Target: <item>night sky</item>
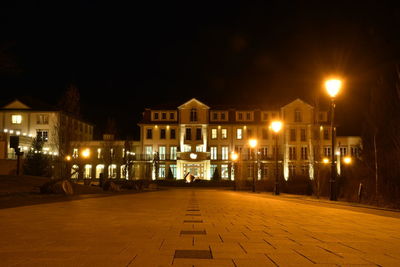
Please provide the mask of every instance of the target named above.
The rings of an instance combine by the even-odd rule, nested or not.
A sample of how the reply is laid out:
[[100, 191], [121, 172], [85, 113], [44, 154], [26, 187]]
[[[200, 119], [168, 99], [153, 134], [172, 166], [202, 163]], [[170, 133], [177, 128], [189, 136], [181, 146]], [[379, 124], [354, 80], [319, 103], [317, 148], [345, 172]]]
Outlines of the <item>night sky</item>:
[[1, 99], [5, 99], [27, 95], [55, 104], [70, 82], [80, 89], [83, 117], [97, 125], [96, 132], [101, 132], [108, 117], [115, 118], [121, 139], [128, 135], [138, 138], [136, 125], [144, 108], [167, 103], [181, 103], [196, 96], [207, 104], [238, 104], [263, 105], [276, 102], [283, 103], [299, 97], [310, 102], [318, 95], [322, 102], [327, 101], [322, 85], [324, 78], [330, 75], [339, 75], [345, 79], [345, 86], [337, 101], [339, 133], [359, 135], [369, 92], [382, 71], [398, 61], [400, 48], [400, 11], [392, 2], [378, 1], [163, 1], [145, 1], [125, 6], [117, 3], [98, 4], [93, 1], [83, 1], [79, 4], [56, 5], [38, 1], [33, 4], [0, 8], [0, 79]]

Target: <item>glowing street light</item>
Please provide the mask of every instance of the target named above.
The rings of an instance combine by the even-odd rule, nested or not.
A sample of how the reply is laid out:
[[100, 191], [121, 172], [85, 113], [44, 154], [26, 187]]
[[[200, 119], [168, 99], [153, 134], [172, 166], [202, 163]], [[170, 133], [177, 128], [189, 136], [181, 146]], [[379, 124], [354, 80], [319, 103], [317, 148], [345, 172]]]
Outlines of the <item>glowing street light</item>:
[[322, 162], [325, 164], [328, 164], [329, 162], [329, 158], [323, 158]]
[[335, 184], [336, 180], [337, 173], [337, 169], [335, 165], [335, 152], [334, 154], [335, 146], [335, 139], [334, 118], [335, 102], [334, 102], [336, 95], [340, 92], [342, 85], [342, 81], [339, 79], [330, 79], [326, 81], [325, 82], [325, 88], [327, 92], [331, 98], [331, 138], [332, 142], [331, 147], [331, 168], [330, 191], [330, 200], [335, 201], [337, 200]]
[[352, 158], [348, 156], [347, 156], [343, 158], [343, 162], [346, 164], [351, 164], [352, 162]]
[[231, 166], [233, 171], [232, 170], [231, 176], [232, 174], [233, 172], [234, 177], [233, 176], [234, 180], [234, 190], [236, 190], [236, 183], [237, 179], [236, 175], [235, 164], [238, 159], [238, 154], [233, 151], [232, 153], [231, 151], [231, 156], [230, 156], [232, 164], [232, 166]]
[[272, 121], [270, 127], [275, 134], [275, 166], [276, 170], [275, 175], [275, 182], [274, 193], [275, 195], [279, 195], [280, 194], [279, 183], [279, 175], [278, 156], [278, 136], [283, 126], [283, 125], [282, 121], [276, 120], [277, 121]]
[[82, 151], [82, 157], [84, 158], [88, 158], [90, 155], [90, 150], [88, 149], [86, 149]]
[[[257, 147], [257, 143], [258, 143], [257, 139], [250, 139], [249, 142], [250, 149], [251, 148], [255, 150], [256, 157], [255, 162], [256, 167], [255, 170], [257, 167], [257, 175], [258, 173], [258, 154], [255, 148]], [[253, 172], [253, 179], [252, 188], [252, 192], [255, 192], [255, 176], [256, 174], [254, 170]]]
[[68, 154], [65, 158], [66, 161], [71, 161], [71, 156], [69, 155]]

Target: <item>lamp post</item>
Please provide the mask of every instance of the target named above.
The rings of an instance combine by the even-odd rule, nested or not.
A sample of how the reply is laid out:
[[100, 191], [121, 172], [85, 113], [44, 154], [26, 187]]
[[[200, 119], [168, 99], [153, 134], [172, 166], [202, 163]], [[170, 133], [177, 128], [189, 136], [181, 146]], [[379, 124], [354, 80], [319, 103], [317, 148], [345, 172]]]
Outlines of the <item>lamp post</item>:
[[335, 161], [335, 136], [334, 121], [335, 99], [336, 96], [339, 92], [341, 88], [342, 83], [341, 80], [337, 79], [330, 79], [325, 82], [325, 87], [327, 92], [331, 98], [331, 142], [332, 140], [331, 147], [331, 168], [330, 191], [330, 200], [332, 201], [336, 201], [337, 199], [335, 186], [337, 173]]
[[231, 155], [231, 168], [232, 166], [231, 177], [233, 172], [234, 176], [234, 189], [236, 192], [237, 187], [236, 183], [237, 181], [235, 165], [235, 161], [236, 162], [238, 158], [238, 154], [234, 152], [232, 152]]
[[[256, 181], [255, 178], [256, 172], [254, 170], [259, 167], [257, 166], [258, 154], [256, 150], [255, 153], [255, 165], [253, 171], [252, 188], [252, 192], [255, 192], [255, 185]], [[257, 140], [255, 139], [251, 139], [250, 138], [249, 143], [250, 148], [255, 149], [256, 149], [257, 145]], [[258, 173], [258, 169], [257, 169], [257, 173]]]
[[275, 134], [275, 177], [274, 195], [278, 195], [280, 194], [279, 183], [279, 175], [278, 156], [278, 135], [282, 128], [283, 124], [281, 121], [272, 121], [271, 125], [270, 127]]

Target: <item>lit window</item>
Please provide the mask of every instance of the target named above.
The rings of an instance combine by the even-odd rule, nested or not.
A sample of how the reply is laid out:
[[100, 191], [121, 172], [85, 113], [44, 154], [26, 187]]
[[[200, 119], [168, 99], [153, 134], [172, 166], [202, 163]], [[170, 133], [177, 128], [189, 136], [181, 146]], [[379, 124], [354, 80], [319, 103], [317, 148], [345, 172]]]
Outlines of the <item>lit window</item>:
[[177, 147], [175, 146], [171, 146], [170, 149], [170, 159], [172, 160], [176, 160], [177, 152]]
[[222, 160], [228, 160], [228, 148], [227, 146], [223, 146], [221, 149], [222, 155]]
[[152, 156], [153, 152], [152, 151], [152, 146], [145, 146], [145, 152], [146, 156]]
[[227, 139], [227, 128], [226, 130], [225, 128], [221, 130], [221, 138], [223, 139]]
[[170, 169], [172, 173], [174, 178], [176, 178], [177, 170], [177, 168], [175, 164], [171, 164], [173, 165], [170, 165]]
[[217, 139], [217, 129], [211, 129], [211, 139]]
[[46, 142], [48, 141], [48, 130], [44, 130], [38, 129], [37, 132], [37, 139], [41, 141]]
[[117, 171], [116, 164], [112, 164], [108, 166], [108, 178], [117, 178]]
[[84, 167], [84, 179], [90, 179], [91, 177], [92, 169], [92, 165], [88, 164], [87, 163]]
[[79, 149], [75, 148], [73, 150], [73, 158], [77, 158], [78, 156], [78, 150]]
[[97, 151], [97, 158], [100, 159], [102, 158], [101, 150], [102, 152], [101, 148], [98, 148]]
[[159, 178], [165, 178], [166, 176], [166, 170], [165, 165], [160, 165], [159, 168]]
[[227, 164], [222, 164], [221, 167], [221, 178], [229, 178], [229, 169]]
[[242, 139], [243, 137], [243, 129], [239, 128], [238, 128], [236, 132], [236, 139]]
[[22, 120], [22, 116], [20, 115], [12, 115], [11, 120], [12, 120], [12, 124], [21, 124]]
[[211, 147], [210, 150], [211, 154], [210, 152], [211, 156], [211, 160], [216, 160], [217, 158], [217, 147]]
[[165, 160], [166, 156], [166, 147], [164, 146], [160, 146], [159, 149], [159, 156], [160, 160]]

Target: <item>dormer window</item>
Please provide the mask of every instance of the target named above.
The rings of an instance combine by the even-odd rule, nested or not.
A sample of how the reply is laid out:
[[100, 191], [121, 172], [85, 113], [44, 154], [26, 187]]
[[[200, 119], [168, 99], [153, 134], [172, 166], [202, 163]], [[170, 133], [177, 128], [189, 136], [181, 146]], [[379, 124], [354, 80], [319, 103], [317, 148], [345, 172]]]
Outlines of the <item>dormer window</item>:
[[193, 121], [197, 121], [197, 111], [194, 107], [192, 110], [191, 108], [190, 117], [190, 121], [195, 122]]

